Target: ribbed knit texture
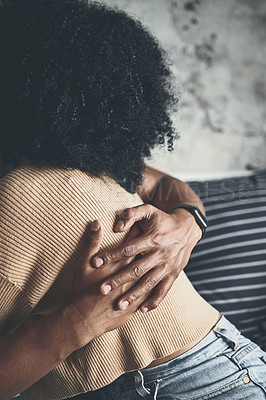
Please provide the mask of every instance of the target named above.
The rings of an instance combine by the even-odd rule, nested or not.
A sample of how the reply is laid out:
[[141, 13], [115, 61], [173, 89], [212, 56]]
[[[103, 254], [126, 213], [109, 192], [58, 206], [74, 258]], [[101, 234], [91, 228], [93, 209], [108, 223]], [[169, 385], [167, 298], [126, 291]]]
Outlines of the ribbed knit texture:
[[[121, 243], [125, 239], [126, 233], [114, 233], [113, 229], [117, 213], [125, 208], [143, 204], [138, 194], [131, 195], [109, 177], [96, 178], [78, 170], [47, 168], [25, 166], [15, 170], [0, 180], [0, 293], [1, 297], [0, 320], [0, 334], [8, 334], [30, 323], [36, 316], [46, 314], [65, 305], [70, 299], [77, 263], [84, 245], [85, 233], [89, 223], [98, 217], [103, 223], [106, 230], [101, 249], [111, 248]], [[138, 311], [129, 322], [120, 328], [95, 339], [86, 346], [74, 353], [52, 371], [23, 393], [23, 399], [60, 399], [69, 397], [79, 393], [97, 389], [110, 383], [125, 372], [147, 366], [154, 360], [171, 354], [208, 333], [218, 319], [218, 312], [198, 295], [183, 271], [165, 299], [157, 309], [145, 314]]]

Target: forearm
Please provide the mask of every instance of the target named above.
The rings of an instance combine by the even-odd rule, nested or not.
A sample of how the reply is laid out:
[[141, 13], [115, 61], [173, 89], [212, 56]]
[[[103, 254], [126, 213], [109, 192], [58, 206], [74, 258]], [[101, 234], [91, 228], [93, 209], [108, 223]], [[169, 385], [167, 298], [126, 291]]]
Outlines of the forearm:
[[194, 191], [190, 188], [188, 184], [179, 180], [166, 175], [160, 181], [157, 186], [154, 196], [151, 201], [151, 204], [164, 211], [169, 212], [175, 207], [182, 204], [196, 205], [204, 214], [205, 212], [204, 207], [201, 201]]
[[149, 203], [160, 209], [164, 211], [169, 212], [175, 207], [181, 204], [187, 204], [194, 205], [198, 206], [201, 211], [205, 214], [204, 207], [200, 199], [194, 191], [190, 187], [188, 184], [170, 176], [162, 173], [151, 168], [147, 167], [145, 171], [143, 185], [140, 189], [139, 192], [140, 197], [142, 198], [144, 202]]
[[0, 400], [8, 400], [15, 395], [23, 391], [48, 373], [59, 363], [69, 356], [75, 349], [74, 333], [69, 332], [69, 311], [66, 309], [61, 311], [57, 311], [25, 328], [7, 336], [0, 337]]

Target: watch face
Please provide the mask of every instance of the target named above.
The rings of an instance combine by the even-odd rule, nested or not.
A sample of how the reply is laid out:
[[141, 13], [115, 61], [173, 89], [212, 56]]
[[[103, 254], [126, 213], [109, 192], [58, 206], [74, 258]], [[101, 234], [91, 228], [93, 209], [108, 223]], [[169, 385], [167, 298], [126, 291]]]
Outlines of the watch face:
[[195, 210], [195, 214], [196, 214], [198, 219], [198, 223], [200, 223], [202, 228], [205, 230], [207, 228], [208, 224], [207, 225], [207, 220], [206, 218], [198, 208], [193, 209]]

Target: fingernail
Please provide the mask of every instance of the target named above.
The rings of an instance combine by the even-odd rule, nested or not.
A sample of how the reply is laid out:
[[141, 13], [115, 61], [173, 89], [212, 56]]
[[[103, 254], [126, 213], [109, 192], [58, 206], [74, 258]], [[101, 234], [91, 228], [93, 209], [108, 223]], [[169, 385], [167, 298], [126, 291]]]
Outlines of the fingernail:
[[124, 310], [129, 306], [129, 301], [125, 300], [121, 302], [120, 307], [123, 311]]
[[99, 266], [103, 265], [104, 262], [102, 258], [95, 258], [93, 262], [95, 267], [101, 267]]
[[120, 220], [117, 222], [116, 229], [123, 229], [125, 224], [124, 224], [123, 220]]
[[149, 311], [148, 306], [147, 308], [146, 306], [142, 308], [142, 312], [145, 313]]
[[109, 285], [107, 284], [102, 287], [102, 291], [104, 294], [108, 294], [112, 289], [113, 288]]
[[91, 225], [91, 231], [99, 231], [100, 227], [100, 225], [97, 221], [93, 221]]

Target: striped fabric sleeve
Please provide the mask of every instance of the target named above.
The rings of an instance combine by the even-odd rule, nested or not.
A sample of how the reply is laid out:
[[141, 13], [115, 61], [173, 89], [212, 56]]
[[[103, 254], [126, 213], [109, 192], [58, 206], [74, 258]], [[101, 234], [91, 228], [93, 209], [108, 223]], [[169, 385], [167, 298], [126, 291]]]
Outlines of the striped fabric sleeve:
[[0, 334], [9, 334], [13, 332], [20, 326], [30, 313], [32, 311], [32, 307], [27, 299], [23, 290], [17, 285], [12, 282], [0, 273], [0, 297], [1, 301], [0, 312]]
[[238, 327], [241, 332], [266, 350], [266, 171], [248, 177], [202, 182], [191, 182], [190, 186], [196, 191], [204, 203], [209, 224], [206, 234], [203, 240], [199, 242], [193, 252], [189, 263], [186, 269], [186, 273], [198, 292], [212, 305], [216, 308]]

